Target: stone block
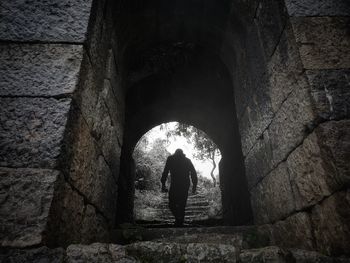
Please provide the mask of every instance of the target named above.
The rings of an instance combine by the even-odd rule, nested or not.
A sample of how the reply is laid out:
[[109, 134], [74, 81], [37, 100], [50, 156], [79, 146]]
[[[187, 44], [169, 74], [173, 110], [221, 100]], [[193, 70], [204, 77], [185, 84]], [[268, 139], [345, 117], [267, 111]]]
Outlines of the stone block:
[[312, 206], [331, 194], [333, 192], [343, 188], [350, 184], [350, 154], [348, 149], [350, 149], [350, 139], [349, 135], [350, 125], [350, 121], [332, 121], [321, 124], [304, 140], [303, 144], [290, 154], [287, 160], [288, 168], [290, 174], [292, 187], [296, 202], [297, 209], [301, 209]]
[[[53, 242], [62, 244], [67, 245], [71, 243], [76, 243], [81, 241], [81, 229], [84, 213], [85, 206], [84, 201], [84, 197], [81, 195], [67, 183], [63, 181], [58, 198], [54, 201], [58, 203], [58, 208], [56, 212], [53, 216], [56, 224], [55, 229], [51, 229], [57, 236]], [[51, 235], [49, 238], [52, 239]]]
[[24, 249], [11, 249], [0, 252], [0, 261], [6, 263], [4, 262], [11, 263], [39, 263], [37, 262], [44, 263], [61, 263], [65, 262], [64, 260], [65, 254], [65, 250], [61, 248], [56, 248], [52, 249], [45, 247], [38, 247], [40, 248]]
[[321, 124], [315, 131], [318, 137], [318, 141], [320, 146], [325, 164], [324, 165], [326, 168], [329, 175], [333, 176], [333, 178], [327, 182], [330, 187], [333, 191], [341, 189], [350, 184], [350, 139], [350, 120], [343, 120], [341, 121], [332, 121]]
[[26, 247], [40, 244], [43, 240], [43, 234], [46, 229], [47, 224], [55, 187], [59, 172], [55, 170], [35, 169], [24, 169], [0, 168], [0, 223], [1, 227], [0, 242], [1, 246], [12, 247]]
[[108, 235], [108, 231], [109, 227], [105, 219], [102, 215], [98, 213], [94, 207], [88, 204], [85, 208], [83, 219], [81, 225], [81, 243], [85, 244], [89, 244], [96, 241], [101, 242], [106, 242], [109, 240]]
[[300, 47], [300, 55], [305, 68], [308, 69], [333, 69], [350, 68], [350, 37], [348, 30], [350, 19], [349, 17], [292, 17], [291, 21], [297, 42]]
[[251, 200], [255, 223], [260, 224], [268, 223], [276, 221], [280, 219], [284, 218], [290, 214], [295, 210], [295, 206], [287, 168], [285, 163], [282, 163], [263, 179], [256, 187], [251, 190]]
[[274, 116], [271, 106], [270, 96], [267, 88], [268, 84], [265, 75], [256, 90], [252, 94], [249, 101], [248, 106], [244, 115], [240, 122], [241, 137], [243, 148], [243, 154], [246, 154], [256, 142], [259, 136], [261, 136], [265, 130], [271, 122]]
[[136, 243], [126, 246], [127, 254], [147, 262], [171, 263], [180, 262], [228, 262], [238, 262], [238, 258], [239, 250], [232, 246], [219, 244], [208, 244], [204, 243], [200, 244], [192, 243], [186, 244], [154, 242], [146, 241], [148, 242], [142, 242]]
[[[122, 87], [121, 82], [121, 78], [119, 70], [117, 66], [113, 50], [111, 49], [110, 49], [108, 54], [106, 70], [106, 77], [104, 86], [109, 85], [112, 90], [111, 96], [113, 93], [112, 97], [116, 98], [118, 106], [119, 112], [124, 114], [125, 106], [125, 92]], [[121, 121], [123, 118], [123, 114], [121, 114], [121, 116], [118, 115]]]
[[301, 210], [316, 204], [326, 196], [330, 195], [331, 189], [328, 184], [334, 175], [334, 172], [325, 169], [325, 165], [316, 133], [315, 131], [306, 138], [301, 146], [300, 146], [290, 154], [287, 160], [287, 164], [297, 210]]
[[273, 166], [277, 165], [282, 161], [286, 159], [289, 153], [295, 149], [303, 140], [306, 136], [308, 131], [313, 128], [315, 121], [315, 115], [312, 106], [309, 90], [307, 89], [301, 89], [299, 90], [294, 90], [288, 98], [282, 105], [280, 109], [276, 114], [271, 124], [268, 129], [268, 132], [273, 153], [273, 157], [272, 162]]
[[299, 50], [294, 38], [294, 34], [290, 23], [288, 23], [282, 34], [278, 45], [267, 66], [268, 72], [268, 93], [270, 98], [272, 110], [275, 114], [278, 111], [282, 103], [286, 100], [293, 90], [305, 88], [308, 85], [307, 80], [304, 76], [303, 71], [303, 66], [300, 59]]
[[286, 5], [288, 12], [290, 16], [345, 16], [349, 16], [350, 12], [350, 6], [347, 0], [302, 0], [304, 1], [296, 0], [285, 0]]
[[293, 255], [293, 257], [297, 263], [312, 263], [310, 262], [317, 263], [346, 263], [349, 261], [345, 258], [343, 259], [339, 258], [337, 259], [328, 257], [320, 253], [314, 251], [310, 251], [298, 249], [290, 249], [290, 250]]
[[268, 137], [268, 133], [264, 132], [262, 136], [259, 137], [256, 143], [249, 153], [245, 158], [246, 176], [249, 190], [251, 189], [266, 175], [273, 169], [271, 161], [272, 159], [272, 151], [270, 143], [269, 145], [270, 140]]
[[140, 262], [133, 258], [126, 255], [125, 248], [119, 245], [112, 244], [98, 243], [94, 243], [90, 245], [70, 245], [67, 249], [66, 254], [67, 252], [66, 261], [68, 263], [74, 263], [95, 262], [99, 262], [112, 263], [116, 262], [135, 263]]
[[[106, 105], [111, 123], [110, 125], [114, 127], [113, 128], [117, 134], [117, 136], [120, 146], [122, 145], [123, 140], [124, 120], [125, 110], [123, 106], [119, 102], [119, 101], [114, 94], [111, 86], [109, 80], [105, 80], [104, 83], [104, 87], [101, 93], [100, 94], [101, 99], [103, 99], [105, 105]], [[101, 101], [99, 101], [100, 103], [101, 105]]]
[[28, 166], [32, 167], [49, 168], [53, 168], [57, 166], [57, 162], [61, 152], [61, 148], [71, 103], [71, 99], [58, 99], [32, 98], [0, 98], [0, 105], [1, 110], [0, 115], [0, 166], [15, 167], [24, 167]]
[[2, 63], [0, 65], [0, 96], [54, 96], [73, 93], [77, 85], [83, 49], [83, 45], [35, 44], [0, 44], [0, 59]]
[[111, 29], [112, 22], [108, 23], [106, 15], [112, 11], [109, 6], [105, 6], [108, 1], [104, 0], [99, 1], [94, 3], [92, 11], [93, 11], [93, 15], [91, 16], [90, 27], [89, 35], [87, 41], [87, 51], [89, 54], [90, 61], [95, 71], [97, 71], [97, 77], [104, 78], [107, 59], [108, 50], [110, 45], [111, 40], [112, 28]]
[[282, 32], [285, 26], [287, 18], [287, 13], [283, 1], [269, 0], [261, 0], [258, 5], [256, 16], [256, 23], [259, 29], [259, 33], [261, 42], [264, 49], [265, 54], [266, 58], [270, 58], [278, 43]]
[[322, 119], [328, 120], [348, 118], [350, 117], [350, 100], [348, 99], [350, 96], [350, 85], [349, 81], [350, 77], [350, 70], [346, 69], [340, 69], [338, 70], [307, 70], [306, 74], [309, 80], [311, 87], [311, 92], [318, 115]]
[[312, 209], [312, 218], [311, 216], [317, 247], [317, 249], [323, 253], [330, 255], [349, 255], [350, 251], [350, 190], [344, 190], [336, 193], [326, 199], [321, 203]]
[[76, 135], [72, 140], [74, 142], [71, 155], [72, 155], [69, 170], [66, 174], [69, 174], [69, 181], [93, 204], [112, 222], [114, 217], [114, 213], [116, 205], [116, 199], [117, 185], [114, 177], [99, 148], [97, 143], [91, 135], [88, 127], [84, 119], [80, 116], [76, 118], [77, 124], [76, 130], [72, 132]]
[[241, 253], [239, 257], [240, 261], [238, 262], [246, 263], [250, 263], [271, 262], [278, 262], [282, 263], [293, 262], [293, 258], [292, 253], [288, 251], [278, 247], [271, 246], [271, 247], [260, 248], [256, 249], [244, 250]]
[[78, 0], [74, 1], [66, 0], [53, 0], [48, 2], [47, 0], [33, 0], [21, 1], [3, 0], [0, 4], [0, 39], [11, 41], [39, 41], [66, 42], [81, 43], [85, 41], [87, 33], [90, 14], [92, 4], [92, 0]]
[[88, 56], [85, 52], [84, 59], [82, 63], [81, 74], [81, 79], [78, 91], [75, 95], [76, 97], [77, 104], [80, 110], [90, 129], [92, 130], [94, 123], [98, 121], [96, 114], [96, 108], [98, 101], [100, 90], [103, 88], [98, 86], [99, 83], [96, 74], [93, 69], [92, 65], [89, 60]]
[[246, 52], [238, 52], [237, 56], [239, 56], [236, 63], [239, 64], [233, 68], [237, 71], [232, 74], [236, 78], [235, 89], [235, 98], [237, 115], [240, 119], [251, 98], [251, 96], [255, 90], [260, 84], [262, 78], [266, 72], [266, 64], [264, 52], [259, 39], [257, 26], [254, 24], [247, 28], [246, 48]]
[[302, 212], [293, 215], [287, 218], [286, 220], [277, 222], [278, 223], [273, 224], [272, 229], [273, 241], [275, 245], [283, 247], [292, 248], [299, 248], [309, 250], [315, 250], [314, 241], [312, 230], [311, 222], [309, 214], [305, 213], [306, 212]]

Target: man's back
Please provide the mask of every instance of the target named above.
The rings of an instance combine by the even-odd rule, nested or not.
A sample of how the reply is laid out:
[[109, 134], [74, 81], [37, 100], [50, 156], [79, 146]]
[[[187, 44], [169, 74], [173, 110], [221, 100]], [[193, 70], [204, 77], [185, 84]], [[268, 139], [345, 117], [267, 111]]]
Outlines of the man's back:
[[184, 156], [181, 156], [173, 155], [168, 157], [168, 168], [170, 172], [171, 176], [171, 183], [179, 184], [181, 183], [185, 184], [189, 184], [190, 181], [189, 178], [192, 167], [193, 166], [190, 160]]
[[181, 186], [186, 187], [184, 186], [189, 186], [190, 182], [190, 180], [189, 176], [191, 176], [192, 182], [196, 189], [197, 181], [197, 175], [193, 165], [190, 159], [186, 158], [182, 151], [180, 152], [175, 152], [175, 154], [168, 157], [161, 180], [163, 184], [164, 184], [167, 178], [169, 171], [171, 175], [171, 185], [174, 186]]

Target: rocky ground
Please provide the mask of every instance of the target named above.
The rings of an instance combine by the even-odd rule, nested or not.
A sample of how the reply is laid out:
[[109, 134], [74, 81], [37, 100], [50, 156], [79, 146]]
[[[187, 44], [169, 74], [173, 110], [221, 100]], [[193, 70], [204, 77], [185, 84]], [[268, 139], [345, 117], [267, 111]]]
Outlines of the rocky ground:
[[[189, 228], [160, 228], [156, 229], [136, 227], [115, 230], [112, 234], [113, 243], [108, 244], [96, 243], [88, 245], [76, 244], [70, 245], [66, 249], [60, 248], [52, 249], [45, 247], [26, 249], [13, 249], [0, 251], [0, 262], [22, 263], [26, 262], [55, 263], [81, 263], [90, 262], [113, 263], [147, 263], [203, 262], [238, 262], [242, 263], [267, 262], [288, 262], [305, 263], [309, 262], [336, 263], [349, 263], [350, 259], [342, 258], [331, 258], [316, 252], [296, 249], [286, 249], [271, 245], [271, 241], [256, 227], [223, 227]], [[114, 243], [121, 242], [121, 236], [128, 237], [130, 243], [123, 245]]]

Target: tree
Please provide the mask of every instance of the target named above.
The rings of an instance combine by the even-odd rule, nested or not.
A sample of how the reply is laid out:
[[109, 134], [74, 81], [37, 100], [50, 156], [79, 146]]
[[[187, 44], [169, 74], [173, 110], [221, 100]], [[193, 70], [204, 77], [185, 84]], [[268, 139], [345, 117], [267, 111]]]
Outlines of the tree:
[[170, 154], [166, 149], [166, 140], [156, 139], [151, 145], [146, 137], [148, 136], [143, 136], [138, 143], [135, 148], [133, 155], [135, 161], [136, 167], [136, 188], [142, 190], [160, 190], [160, 180], [163, 169], [167, 158]]
[[188, 141], [194, 143], [194, 148], [198, 151], [192, 156], [197, 159], [202, 160], [208, 159], [211, 160], [213, 166], [210, 174], [212, 178], [214, 186], [215, 188], [217, 183], [215, 178], [214, 171], [217, 166], [216, 162], [216, 158], [220, 153], [218, 148], [216, 144], [209, 138], [207, 134], [200, 130], [192, 126], [185, 124], [178, 123], [174, 128], [176, 129], [167, 131], [167, 137], [174, 136], [184, 136]]

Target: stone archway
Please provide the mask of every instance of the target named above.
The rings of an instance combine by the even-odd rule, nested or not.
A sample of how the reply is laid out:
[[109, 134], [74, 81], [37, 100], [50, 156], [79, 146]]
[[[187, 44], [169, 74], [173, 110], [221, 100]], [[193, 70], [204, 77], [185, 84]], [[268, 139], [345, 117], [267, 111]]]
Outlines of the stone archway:
[[[243, 161], [237, 124], [233, 124], [234, 116], [233, 91], [228, 74], [220, 60], [203, 49], [193, 44], [184, 44], [184, 48], [191, 47], [191, 54], [187, 54], [186, 60], [176, 68], [172, 68], [172, 72], [160, 71], [157, 75], [144, 79], [129, 90], [127, 95], [125, 136], [123, 142], [120, 181], [119, 185], [128, 187], [119, 189], [118, 204], [119, 222], [132, 221], [132, 186], [134, 182], [131, 157], [134, 147], [141, 136], [151, 128], [163, 122], [177, 121], [194, 125], [208, 134], [217, 144], [222, 152], [222, 161], [220, 165], [220, 177], [224, 187], [223, 194], [224, 219], [227, 224], [246, 224], [252, 222], [249, 196], [245, 178]], [[188, 50], [182, 51], [177, 43], [176, 52], [188, 52]], [[169, 49], [174, 48], [170, 45]], [[177, 57], [182, 56], [178, 53]]]
[[[106, 240], [119, 212], [116, 208], [117, 188], [123, 189], [128, 169], [119, 171], [121, 151], [123, 155], [120, 162], [125, 165], [134, 136], [161, 119], [185, 121], [196, 124], [227, 147], [222, 171], [232, 174], [231, 160], [242, 160], [237, 163], [241, 182], [228, 182], [229, 186], [240, 185], [246, 180], [249, 194], [255, 224], [266, 224], [276, 243], [288, 247], [295, 247], [325, 251], [329, 254], [348, 254], [349, 248], [349, 112], [349, 10], [347, 1], [340, 1], [330, 6], [321, 1], [236, 0], [122, 1], [105, 0], [101, 1], [24, 1], [2, 0], [0, 11], [0, 57], [3, 62], [0, 67], [0, 121], [0, 160], [1, 182], [5, 197], [0, 212], [4, 234], [1, 238], [1, 245], [7, 247], [30, 247], [42, 245], [66, 245], [77, 241], [84, 243]], [[203, 93], [203, 105], [197, 100], [195, 108], [181, 96], [181, 86], [168, 86], [174, 74], [184, 66], [192, 47], [199, 48], [203, 63], [197, 67], [216, 65], [208, 76], [217, 80], [210, 85], [213, 91], [218, 83], [226, 83], [219, 99], [209, 93]], [[229, 224], [241, 223], [239, 212], [247, 208], [241, 206], [249, 197], [239, 203], [238, 196], [230, 196]], [[152, 85], [156, 87], [154, 108], [149, 107], [150, 96], [140, 88]], [[206, 99], [218, 99], [212, 112]], [[173, 95], [173, 101], [181, 101], [181, 107], [171, 104], [166, 98]], [[155, 67], [142, 67], [144, 61], [154, 61]], [[170, 50], [175, 50], [175, 56], [162, 56]], [[132, 115], [145, 123], [138, 126]], [[124, 95], [134, 93], [133, 99], [126, 99]], [[201, 92], [195, 92], [194, 103]], [[178, 49], [186, 51], [177, 56]], [[215, 129], [225, 132], [216, 135]], [[128, 196], [123, 194], [119, 191], [120, 198]]]

